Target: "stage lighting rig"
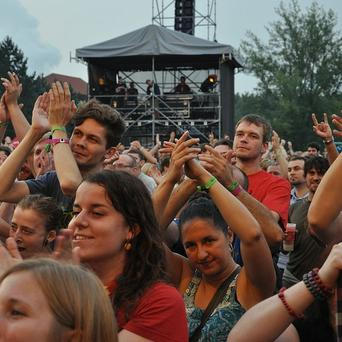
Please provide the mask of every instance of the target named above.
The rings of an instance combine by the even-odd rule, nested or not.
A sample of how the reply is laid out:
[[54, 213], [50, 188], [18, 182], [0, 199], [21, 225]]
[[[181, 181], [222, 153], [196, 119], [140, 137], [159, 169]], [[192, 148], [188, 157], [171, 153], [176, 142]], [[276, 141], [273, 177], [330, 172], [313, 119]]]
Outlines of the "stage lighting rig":
[[200, 90], [204, 93], [208, 93], [212, 92], [215, 88], [217, 84], [217, 75], [215, 74], [211, 74], [203, 81], [200, 87]]

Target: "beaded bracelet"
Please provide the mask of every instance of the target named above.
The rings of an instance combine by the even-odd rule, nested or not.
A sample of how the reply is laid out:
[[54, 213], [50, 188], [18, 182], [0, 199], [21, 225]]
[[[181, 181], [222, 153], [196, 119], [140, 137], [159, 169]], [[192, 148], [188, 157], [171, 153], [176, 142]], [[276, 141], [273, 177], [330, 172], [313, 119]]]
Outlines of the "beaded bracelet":
[[320, 300], [324, 300], [325, 298], [329, 297], [333, 294], [334, 290], [331, 288], [326, 286], [323, 282], [319, 276], [318, 272], [319, 270], [318, 268], [314, 268], [313, 270], [303, 276], [303, 281], [307, 288], [314, 297]]
[[285, 298], [285, 294], [284, 293], [286, 289], [284, 286], [283, 288], [281, 288], [278, 294], [278, 296], [281, 300], [286, 309], [290, 315], [296, 319], [299, 319], [304, 317], [304, 315], [302, 314], [296, 314], [295, 312], [289, 305]]
[[314, 280], [312, 276], [309, 271], [309, 273], [303, 275], [303, 281], [309, 291], [313, 296], [319, 300], [324, 300], [326, 296], [323, 293], [320, 289], [318, 285]]

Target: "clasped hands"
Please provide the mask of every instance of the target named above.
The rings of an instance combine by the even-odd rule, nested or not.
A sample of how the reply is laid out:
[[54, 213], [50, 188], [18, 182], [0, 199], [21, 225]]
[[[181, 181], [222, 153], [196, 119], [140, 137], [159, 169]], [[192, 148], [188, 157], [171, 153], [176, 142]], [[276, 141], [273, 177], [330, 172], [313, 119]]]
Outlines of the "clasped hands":
[[187, 131], [174, 143], [167, 141], [164, 142], [164, 146], [160, 151], [163, 153], [167, 153], [171, 154], [170, 164], [167, 175], [168, 178], [175, 183], [181, 178], [183, 171], [183, 166], [187, 176], [200, 182], [205, 177], [209, 174], [211, 174], [217, 178], [222, 184], [229, 185], [234, 181], [233, 176], [231, 160], [234, 155], [234, 151], [228, 151], [226, 154], [222, 155], [209, 145], [205, 145], [205, 152], [200, 154], [201, 150], [198, 145], [199, 139], [197, 138], [189, 138], [189, 132]]

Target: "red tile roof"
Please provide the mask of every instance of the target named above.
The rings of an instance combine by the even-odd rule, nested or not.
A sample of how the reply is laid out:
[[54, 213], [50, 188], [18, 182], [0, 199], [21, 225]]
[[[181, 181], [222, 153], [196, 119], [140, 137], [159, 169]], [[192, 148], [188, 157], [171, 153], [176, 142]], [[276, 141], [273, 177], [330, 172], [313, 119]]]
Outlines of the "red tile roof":
[[66, 82], [71, 86], [74, 92], [84, 95], [88, 95], [88, 86], [87, 82], [86, 82], [80, 78], [71, 76], [53, 73], [51, 73], [45, 77], [45, 81], [50, 85], [55, 81]]

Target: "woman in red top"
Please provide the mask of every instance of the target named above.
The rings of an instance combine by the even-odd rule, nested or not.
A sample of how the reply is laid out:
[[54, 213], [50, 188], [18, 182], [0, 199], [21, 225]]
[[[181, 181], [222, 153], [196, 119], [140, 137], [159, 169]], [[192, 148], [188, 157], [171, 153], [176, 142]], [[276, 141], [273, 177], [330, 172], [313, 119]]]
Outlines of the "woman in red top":
[[161, 234], [153, 211], [153, 207], [149, 192], [141, 181], [135, 177], [125, 172], [115, 171], [103, 171], [89, 176], [78, 188], [74, 204], [74, 215], [69, 225], [73, 232], [73, 246], [77, 247], [81, 262], [89, 265], [109, 291], [120, 329], [119, 340], [130, 341], [187, 341], [188, 337], [187, 326], [184, 306], [182, 298], [176, 289], [166, 283], [165, 258]]

